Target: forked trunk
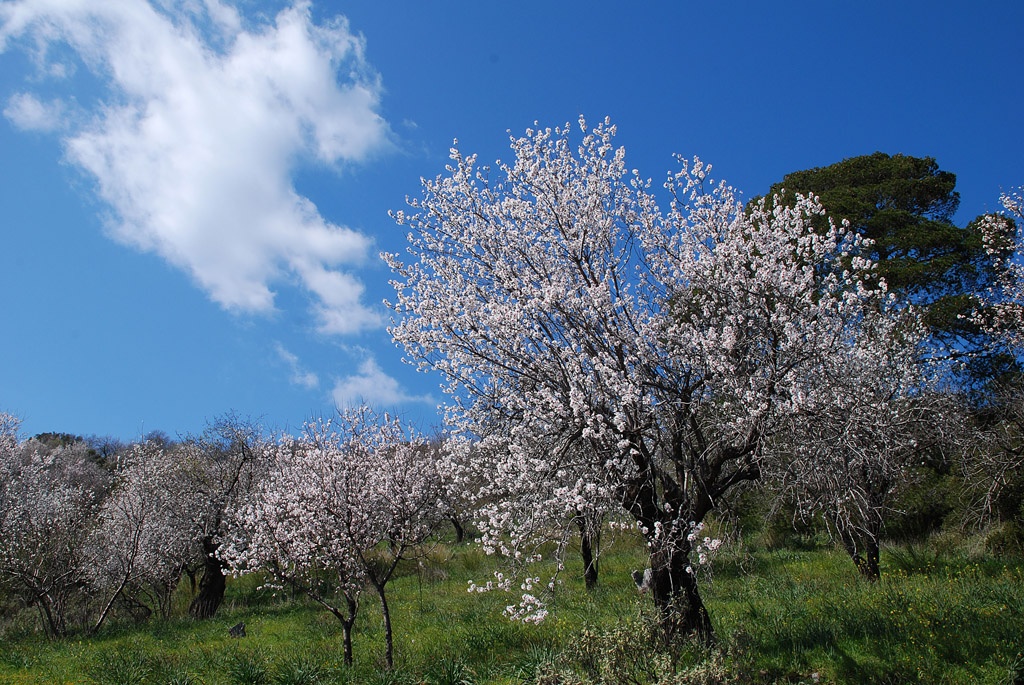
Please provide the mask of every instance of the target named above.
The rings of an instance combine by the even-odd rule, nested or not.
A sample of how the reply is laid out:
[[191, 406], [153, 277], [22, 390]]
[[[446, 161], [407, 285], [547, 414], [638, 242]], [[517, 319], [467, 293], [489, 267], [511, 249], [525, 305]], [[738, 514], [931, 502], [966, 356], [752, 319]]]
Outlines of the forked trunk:
[[353, 664], [352, 630], [358, 609], [358, 590], [351, 589], [344, 592], [344, 596], [346, 601], [347, 613], [342, 612], [340, 608], [331, 603], [326, 601], [315, 591], [309, 589], [305, 590], [311, 598], [326, 608], [341, 622], [343, 629], [343, 664], [350, 668]]
[[343, 653], [344, 665], [350, 667], [353, 665], [352, 631], [358, 607], [356, 599], [351, 595], [346, 592], [346, 600], [348, 611], [347, 616], [332, 608], [331, 610], [341, 622], [343, 627]]
[[189, 615], [197, 619], [208, 619], [213, 617], [216, 613], [223, 600], [226, 587], [226, 581], [223, 562], [216, 557], [217, 546], [211, 536], [203, 539], [204, 563], [203, 574], [200, 580], [198, 593], [189, 606]]
[[862, 543], [864, 549], [863, 553], [859, 551], [854, 547], [847, 545], [846, 548], [861, 576], [870, 581], [877, 581], [880, 579], [879, 552], [879, 546], [876, 540], [867, 540]]
[[55, 608], [48, 595], [41, 593], [34, 602], [38, 609], [43, 620], [45, 632], [49, 638], [55, 639], [67, 636], [67, 629], [63, 613], [59, 608]]
[[[840, 529], [840, 537], [842, 544], [854, 563], [861, 576], [871, 581], [878, 581], [880, 577], [880, 569], [879, 560], [880, 556], [879, 541], [879, 534], [872, 531], [859, 535], [846, 529]], [[880, 532], [881, 526], [876, 526]]]

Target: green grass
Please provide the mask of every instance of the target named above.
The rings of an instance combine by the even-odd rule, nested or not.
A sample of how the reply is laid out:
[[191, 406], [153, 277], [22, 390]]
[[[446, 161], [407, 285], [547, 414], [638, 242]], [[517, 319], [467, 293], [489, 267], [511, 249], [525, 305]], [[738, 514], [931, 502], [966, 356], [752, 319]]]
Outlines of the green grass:
[[[215, 620], [199, 623], [183, 618], [135, 626], [114, 624], [94, 639], [51, 641], [23, 631], [0, 634], [0, 683], [345, 683], [450, 685], [597, 682], [635, 683], [802, 682], [877, 683], [1024, 683], [1024, 565], [928, 547], [895, 547], [883, 551], [883, 581], [875, 584], [859, 579], [849, 559], [832, 549], [794, 550], [731, 549], [722, 553], [704, 593], [719, 641], [711, 650], [683, 643], [667, 654], [654, 649], [647, 598], [638, 596], [628, 572], [644, 565], [642, 550], [635, 542], [612, 539], [601, 559], [601, 587], [586, 593], [578, 561], [564, 572], [547, 621], [537, 626], [512, 624], [500, 615], [509, 598], [499, 593], [468, 594], [468, 580], [485, 581], [495, 564], [474, 546], [438, 546], [422, 564], [410, 562], [388, 588], [395, 630], [396, 670], [383, 670], [383, 630], [375, 595], [365, 593], [354, 633], [354, 667], [342, 667], [340, 623], [312, 603], [272, 595], [251, 578], [232, 580], [224, 607]], [[227, 628], [244, 620], [249, 636], [232, 640]]]

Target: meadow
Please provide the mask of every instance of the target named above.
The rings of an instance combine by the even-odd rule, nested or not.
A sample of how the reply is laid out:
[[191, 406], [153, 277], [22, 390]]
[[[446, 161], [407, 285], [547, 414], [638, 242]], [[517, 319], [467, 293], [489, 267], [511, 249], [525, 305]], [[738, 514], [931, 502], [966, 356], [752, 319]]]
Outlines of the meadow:
[[[383, 669], [383, 628], [374, 595], [365, 593], [354, 633], [355, 665], [342, 666], [340, 623], [312, 602], [262, 588], [258, 577], [232, 578], [224, 607], [213, 620], [199, 622], [184, 618], [142, 623], [116, 622], [95, 637], [76, 636], [51, 642], [35, 632], [31, 614], [5, 616], [0, 641], [0, 683], [199, 683], [210, 684], [367, 683], [373, 685], [466, 685], [489, 683], [860, 683], [1024, 683], [1024, 559], [993, 557], [977, 540], [951, 535], [883, 548], [883, 579], [876, 583], [862, 579], [846, 555], [824, 543], [782, 547], [735, 541], [724, 547], [703, 587], [718, 640], [712, 648], [681, 640], [665, 647], [651, 619], [649, 598], [638, 593], [629, 571], [645, 567], [643, 551], [633, 537], [608, 535], [600, 559], [600, 587], [586, 592], [579, 563], [568, 564], [551, 603], [551, 615], [539, 625], [515, 624], [501, 615], [508, 595], [467, 593], [468, 582], [485, 580], [497, 566], [474, 544], [437, 544], [421, 558], [407, 562], [389, 590], [395, 629], [396, 669]], [[247, 636], [231, 638], [229, 628], [243, 621]], [[189, 597], [182, 587], [176, 613], [182, 616]]]

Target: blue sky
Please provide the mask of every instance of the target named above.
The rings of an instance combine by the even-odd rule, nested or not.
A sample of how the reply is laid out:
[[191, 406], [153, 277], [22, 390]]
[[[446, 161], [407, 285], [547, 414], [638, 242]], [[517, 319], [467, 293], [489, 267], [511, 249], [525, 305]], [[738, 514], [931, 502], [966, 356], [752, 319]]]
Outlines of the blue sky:
[[404, 414], [426, 431], [438, 424], [439, 379], [406, 366], [386, 331], [389, 274], [377, 254], [402, 249], [405, 235], [386, 215], [419, 191], [419, 179], [442, 173], [453, 137], [483, 160], [508, 159], [508, 131], [611, 116], [630, 165], [659, 182], [673, 166], [672, 155], [699, 156], [748, 197], [760, 194], [786, 173], [876, 151], [932, 157], [959, 177], [960, 224], [997, 207], [998, 193], [1024, 183], [1022, 88], [1024, 3], [1016, 2], [658, 2], [275, 2], [267, 0], [5, 0], [0, 3], [0, 287], [0, 409], [22, 417], [24, 435], [52, 431], [134, 438], [152, 430], [186, 435], [229, 409], [285, 429], [359, 398]]

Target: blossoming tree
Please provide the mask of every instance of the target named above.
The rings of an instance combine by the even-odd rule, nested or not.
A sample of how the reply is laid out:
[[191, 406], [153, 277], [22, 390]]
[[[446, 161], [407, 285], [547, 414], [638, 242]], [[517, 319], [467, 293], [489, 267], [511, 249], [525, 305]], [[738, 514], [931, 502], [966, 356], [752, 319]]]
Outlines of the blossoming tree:
[[84, 444], [80, 442], [50, 449], [35, 439], [18, 442], [17, 437], [18, 420], [0, 412], [0, 583], [27, 606], [38, 609], [46, 634], [58, 638], [68, 632], [69, 613], [81, 603], [80, 588], [86, 583], [88, 566], [85, 545], [96, 511], [108, 485], [107, 476], [100, 467], [87, 458]]
[[999, 197], [1004, 212], [986, 215], [980, 220], [982, 237], [986, 250], [993, 260], [997, 275], [996, 282], [983, 294], [983, 303], [988, 308], [975, 313], [975, 319], [985, 327], [986, 331], [1011, 348], [1019, 350], [1024, 344], [1024, 258], [1024, 237], [1020, 234], [1024, 220], [1024, 188], [1010, 193], [1004, 193]]
[[962, 414], [952, 395], [939, 391], [933, 367], [922, 363], [919, 352], [927, 334], [913, 308], [894, 312], [873, 312], [867, 317], [843, 365], [835, 368], [839, 375], [829, 380], [835, 400], [796, 418], [778, 446], [786, 458], [777, 462], [775, 475], [803, 516], [822, 515], [832, 534], [838, 539], [864, 577], [874, 581], [880, 577], [879, 547], [886, 518], [894, 512], [894, 497], [921, 476], [920, 465], [952, 446], [963, 432]]
[[186, 567], [198, 557], [199, 515], [205, 502], [200, 501], [185, 470], [187, 464], [176, 450], [154, 442], [132, 444], [117, 460], [112, 488], [100, 507], [87, 543], [88, 573], [92, 584], [106, 598], [92, 631], [100, 628], [118, 599], [126, 595], [131, 603], [148, 613], [155, 607], [165, 619], [170, 616], [172, 596]]
[[212, 422], [201, 435], [191, 437], [181, 445], [177, 455], [183, 462], [188, 491], [197, 505], [195, 513], [198, 529], [197, 544], [201, 547], [202, 571], [197, 594], [190, 603], [189, 613], [193, 618], [204, 619], [213, 617], [223, 600], [226, 584], [225, 568], [219, 552], [222, 540], [231, 534], [232, 512], [244, 506], [266, 471], [272, 444], [265, 436], [263, 428], [252, 420], [229, 413]]
[[[582, 139], [574, 149], [571, 127], [533, 129], [510, 142], [516, 160], [493, 169], [454, 148], [445, 174], [423, 182], [423, 195], [393, 217], [409, 230], [408, 256], [384, 255], [395, 274], [393, 337], [421, 368], [437, 371], [447, 383], [452, 472], [469, 486], [480, 469], [487, 469], [494, 488], [514, 491], [545, 521], [611, 497], [636, 523], [651, 550], [651, 594], [667, 630], [711, 636], [711, 624], [693, 573], [694, 529], [738, 484], [759, 478], [773, 438], [794, 416], [835, 402], [829, 379], [837, 377], [864, 317], [884, 294], [858, 248], [858, 237], [829, 222], [825, 230], [813, 230], [810, 220], [825, 211], [813, 197], [799, 197], [788, 206], [766, 198], [745, 212], [732, 188], [710, 181], [708, 165], [679, 159], [681, 170], [666, 181], [671, 203], [663, 211], [646, 180], [626, 167], [624, 150], [613, 145], [615, 129], [607, 120], [590, 130], [581, 118]], [[480, 530], [513, 557], [545, 531], [529, 518], [485, 508]], [[524, 618], [541, 616], [541, 602], [527, 590]]]
[[978, 505], [973, 507], [980, 522], [993, 518], [1012, 518], [1020, 512], [1019, 497], [1012, 493], [1020, 488], [1020, 475], [1024, 462], [1024, 451], [1020, 448], [1024, 437], [1024, 378], [1021, 373], [1020, 361], [1024, 345], [1024, 219], [1024, 187], [1000, 196], [1003, 212], [985, 215], [980, 222], [985, 249], [995, 263], [996, 281], [980, 295], [973, 319], [993, 340], [992, 349], [1011, 362], [990, 382], [991, 398], [983, 413], [982, 430], [973, 436], [966, 447], [968, 458], [964, 461], [966, 482]]
[[285, 439], [275, 451], [274, 465], [251, 503], [239, 510], [234, 532], [221, 554], [237, 572], [265, 571], [277, 581], [307, 594], [340, 620], [344, 630], [344, 663], [352, 664], [352, 631], [363, 586], [369, 583], [378, 594], [384, 619], [387, 663], [393, 665], [392, 619], [385, 590], [400, 561], [426, 540], [446, 515], [441, 483], [427, 441], [408, 434], [398, 420], [362, 407], [343, 411], [337, 420], [308, 423], [304, 436]]

